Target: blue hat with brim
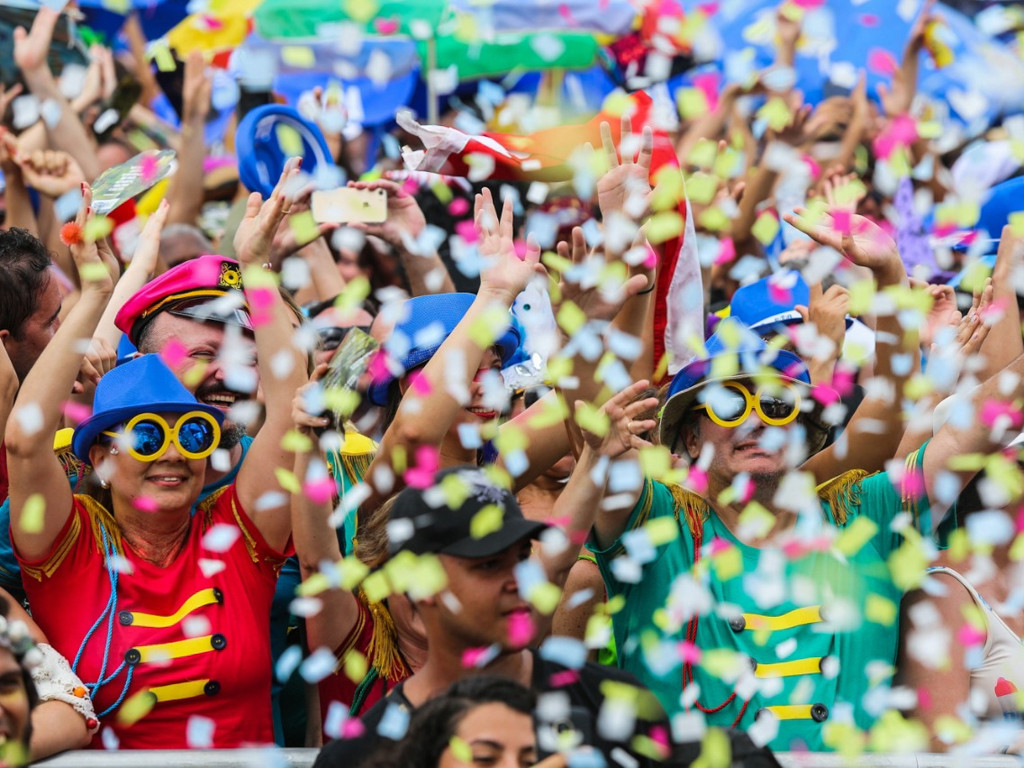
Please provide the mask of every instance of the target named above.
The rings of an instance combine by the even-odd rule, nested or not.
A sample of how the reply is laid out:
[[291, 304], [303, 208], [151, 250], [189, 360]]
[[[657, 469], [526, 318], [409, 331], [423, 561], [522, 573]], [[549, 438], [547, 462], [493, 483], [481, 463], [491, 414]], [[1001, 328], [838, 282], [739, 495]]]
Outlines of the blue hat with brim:
[[[736, 318], [752, 330], [762, 333], [781, 326], [803, 324], [804, 318], [794, 307], [799, 306], [809, 307], [809, 288], [801, 273], [795, 270], [784, 270], [740, 287], [735, 292], [730, 303], [729, 316]], [[848, 315], [846, 319], [846, 327], [850, 328], [855, 319]]]
[[111, 370], [101, 378], [95, 392], [93, 413], [76, 428], [72, 441], [73, 452], [83, 463], [90, 464], [89, 450], [101, 433], [127, 421], [141, 413], [181, 413], [201, 411], [213, 416], [220, 425], [225, 416], [218, 408], [198, 402], [195, 398], [175, 376], [158, 355], [148, 354], [136, 358]]
[[717, 331], [706, 341], [706, 354], [695, 358], [681, 368], [673, 377], [661, 415], [659, 430], [660, 441], [674, 453], [680, 454], [680, 425], [706, 387], [716, 383], [768, 376], [797, 385], [805, 401], [813, 404], [810, 411], [804, 411], [804, 420], [808, 428], [808, 443], [812, 452], [819, 450], [827, 437], [828, 427], [822, 417], [823, 406], [814, 398], [810, 397], [811, 383], [807, 367], [799, 356], [791, 352], [772, 348], [752, 330], [731, 316], [721, 322]]
[[248, 189], [259, 192], [264, 199], [271, 195], [290, 156], [281, 145], [281, 131], [291, 131], [302, 142], [302, 170], [313, 175], [318, 165], [333, 165], [333, 160], [325, 139], [318, 126], [306, 120], [293, 108], [281, 105], [271, 104], [262, 106], [252, 110], [243, 118], [238, 127], [235, 140], [239, 178]]
[[[367, 397], [374, 404], [382, 407], [387, 405], [389, 388], [398, 377], [428, 362], [466, 314], [476, 297], [468, 293], [447, 293], [419, 296], [407, 300], [404, 304], [404, 319], [396, 325], [389, 340], [385, 345], [385, 350], [389, 357], [386, 374], [375, 378], [367, 391]], [[503, 368], [512, 357], [521, 343], [521, 335], [509, 314], [510, 325], [496, 341]]]

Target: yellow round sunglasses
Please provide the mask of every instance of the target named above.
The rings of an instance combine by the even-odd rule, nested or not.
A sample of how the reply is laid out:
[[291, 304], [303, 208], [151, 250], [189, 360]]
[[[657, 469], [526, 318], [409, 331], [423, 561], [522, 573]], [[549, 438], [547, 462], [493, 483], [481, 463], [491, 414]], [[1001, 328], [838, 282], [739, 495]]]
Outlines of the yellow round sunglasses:
[[103, 431], [103, 435], [120, 440], [133, 458], [146, 462], [154, 461], [164, 454], [172, 441], [181, 455], [188, 459], [200, 459], [208, 457], [216, 448], [220, 439], [220, 426], [211, 414], [201, 411], [192, 411], [181, 415], [173, 427], [159, 414], [149, 413], [138, 414], [125, 424], [120, 432]]
[[721, 384], [708, 392], [706, 401], [695, 406], [695, 408], [704, 409], [712, 421], [720, 426], [732, 428], [740, 425], [747, 419], [751, 411], [755, 411], [764, 423], [774, 426], [782, 426], [793, 421], [800, 413], [801, 398], [799, 389], [788, 382], [773, 383], [770, 388], [759, 388], [754, 394], [741, 383], [729, 381]]

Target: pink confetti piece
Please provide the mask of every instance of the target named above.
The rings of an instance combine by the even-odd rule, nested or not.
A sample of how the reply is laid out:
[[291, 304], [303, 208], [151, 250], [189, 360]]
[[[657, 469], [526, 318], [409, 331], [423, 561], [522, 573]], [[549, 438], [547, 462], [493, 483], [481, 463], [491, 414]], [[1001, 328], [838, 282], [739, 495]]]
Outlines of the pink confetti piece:
[[152, 513], [158, 511], [158, 503], [154, 498], [146, 496], [142, 496], [133, 500], [133, 506], [138, 510], [143, 512]]
[[90, 416], [92, 412], [91, 408], [84, 404], [71, 401], [66, 401], [63, 406], [63, 412], [69, 419], [75, 423], [80, 423]]
[[931, 694], [927, 688], [922, 687], [916, 690], [917, 699], [921, 709], [927, 711], [932, 707], [932, 699]]
[[656, 252], [649, 243], [646, 246], [646, 250], [647, 254], [643, 262], [643, 266], [648, 269], [655, 269], [658, 262], [658, 257]]
[[407, 484], [414, 488], [429, 488], [433, 483], [434, 477], [440, 466], [439, 450], [437, 446], [426, 445], [416, 448], [414, 465], [405, 472], [404, 477]]
[[731, 238], [724, 238], [720, 240], [720, 250], [714, 261], [714, 265], [723, 265], [728, 264], [735, 260], [736, 254], [735, 245]]
[[705, 97], [708, 107], [709, 112], [714, 111], [718, 105], [720, 85], [718, 75], [713, 73], [700, 74], [693, 78], [693, 86], [700, 90]]
[[558, 6], [558, 12], [567, 25], [572, 26], [577, 26], [577, 22], [573, 16], [571, 11], [565, 3], [560, 3]]
[[579, 681], [579, 673], [575, 670], [571, 669], [552, 674], [549, 679], [550, 688], [555, 689], [574, 684]]
[[180, 366], [183, 361], [188, 354], [188, 349], [183, 343], [176, 339], [170, 339], [159, 352], [160, 357], [164, 361], [168, 368], [174, 369]]
[[824, 0], [791, 0], [792, 4], [799, 8], [812, 9], [819, 7], [824, 4]]
[[497, 656], [497, 650], [495, 646], [488, 646], [484, 647], [467, 649], [463, 652], [462, 659], [462, 666], [467, 669], [478, 668], [485, 666]]
[[342, 738], [347, 739], [355, 738], [363, 735], [365, 731], [365, 726], [360, 718], [352, 717], [344, 722], [341, 731]]
[[809, 155], [805, 155], [802, 157], [802, 161], [808, 168], [813, 180], [820, 178], [821, 172], [821, 166], [814, 158]]
[[468, 244], [476, 243], [479, 239], [479, 233], [473, 221], [469, 220], [465, 220], [456, 223], [455, 230], [457, 235]]
[[890, 52], [883, 49], [876, 48], [869, 51], [867, 62], [868, 69], [872, 72], [879, 75], [890, 77], [894, 74], [898, 66], [894, 56]]
[[466, 198], [457, 197], [452, 200], [448, 207], [449, 212], [452, 216], [459, 217], [463, 216], [469, 212], [469, 202]]
[[859, 24], [866, 27], [875, 27], [879, 25], [880, 21], [879, 17], [874, 14], [866, 13], [859, 16]]
[[1021, 424], [1021, 414], [1020, 410], [1005, 402], [994, 400], [987, 400], [982, 406], [980, 416], [982, 423], [989, 428], [995, 427], [998, 423], [1003, 427], [1007, 421], [1013, 426], [1019, 428]]
[[986, 633], [982, 630], [970, 624], [965, 624], [957, 631], [957, 641], [964, 646], [969, 647], [979, 645], [984, 643], [986, 639]]
[[785, 286], [779, 284], [775, 281], [769, 279], [767, 283], [768, 293], [769, 299], [773, 302], [779, 304], [790, 304], [792, 301], [792, 291]]
[[336, 489], [334, 481], [330, 477], [326, 477], [321, 479], [312, 481], [307, 481], [303, 486], [303, 492], [306, 497], [316, 504], [323, 504], [332, 500]]
[[827, 406], [839, 401], [840, 399], [839, 393], [833, 388], [821, 384], [813, 386], [811, 393], [814, 400], [823, 405]]
[[920, 497], [925, 493], [925, 488], [924, 473], [918, 469], [915, 469], [905, 472], [900, 482], [901, 496]]
[[694, 466], [691, 465], [686, 482], [686, 487], [699, 494], [703, 494], [707, 492], [708, 484], [708, 476], [706, 472]]
[[1020, 532], [1024, 531], [1024, 506], [1022, 506], [1018, 513], [1016, 521], [1017, 531]]
[[432, 387], [429, 380], [420, 370], [409, 373], [409, 383], [412, 393], [421, 397], [429, 395], [432, 391]]
[[277, 288], [260, 288], [246, 289], [246, 298], [249, 306], [251, 323], [255, 327], [259, 327], [272, 321], [271, 308], [278, 297]]
[[667, 730], [664, 726], [659, 725], [653, 727], [648, 734], [652, 741], [666, 749], [667, 751], [670, 745], [669, 734]]
[[510, 645], [516, 648], [526, 647], [533, 638], [535, 631], [534, 621], [530, 613], [525, 611], [520, 612], [518, 611], [510, 615], [508, 621], [508, 637]]
[[857, 372], [855, 369], [841, 365], [837, 365], [834, 372], [832, 382], [832, 388], [836, 390], [842, 398], [849, 395], [853, 392]]
[[701, 656], [701, 651], [696, 645], [688, 641], [681, 641], [677, 646], [680, 658], [686, 664], [699, 664]]
[[709, 543], [709, 554], [713, 556], [719, 553], [727, 550], [731, 548], [732, 544], [724, 539], [716, 537]]
[[850, 234], [852, 222], [851, 212], [846, 210], [832, 210], [833, 227], [836, 231], [845, 236]]
[[391, 35], [396, 33], [400, 29], [400, 25], [396, 19], [382, 19], [384, 18], [375, 20], [374, 26], [377, 32], [382, 35]]
[[141, 158], [140, 165], [140, 174], [143, 180], [148, 182], [154, 178], [158, 170], [157, 162], [155, 156], [151, 155], [145, 155]]

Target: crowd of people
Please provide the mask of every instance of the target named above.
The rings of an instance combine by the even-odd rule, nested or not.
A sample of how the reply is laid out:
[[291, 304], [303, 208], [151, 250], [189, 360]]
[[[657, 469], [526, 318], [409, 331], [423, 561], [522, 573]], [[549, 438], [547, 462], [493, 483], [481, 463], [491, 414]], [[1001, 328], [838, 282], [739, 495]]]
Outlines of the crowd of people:
[[[914, 94], [936, 8], [930, 0], [920, 10], [890, 84], [875, 99], [862, 79], [847, 93], [807, 105], [789, 73], [802, 36], [800, 3], [783, 3], [774, 17], [777, 63], [751, 80], [666, 107], [645, 94], [615, 94], [592, 121], [525, 135], [470, 136], [457, 128], [495, 116], [493, 89], [455, 102], [438, 127], [403, 118], [377, 150], [337, 117], [327, 87], [309, 95], [303, 112], [258, 134], [280, 144], [226, 161], [220, 152], [244, 141], [243, 97], [214, 149], [209, 142], [212, 68], [197, 51], [182, 61], [178, 122], [171, 121], [137, 21], [128, 17], [123, 50], [94, 45], [78, 79], [54, 69], [48, 56], [63, 12], [45, 3], [12, 39], [19, 80], [0, 91], [0, 169], [4, 178], [0, 261], [0, 493], [0, 761], [15, 766], [69, 749], [200, 749], [267, 745], [321, 747], [316, 766], [603, 765], [777, 765], [773, 751], [1020, 753], [1024, 750], [1024, 586], [1022, 432], [1024, 192], [1014, 133], [1002, 128], [940, 153]], [[341, 185], [386, 199], [384, 218], [339, 222], [317, 211], [316, 192]], [[323, 137], [330, 173], [292, 126]], [[977, 158], [994, 145], [1007, 147], [998, 171]], [[175, 150], [177, 170], [166, 176], [154, 150]], [[129, 81], [138, 100], [111, 107]]]

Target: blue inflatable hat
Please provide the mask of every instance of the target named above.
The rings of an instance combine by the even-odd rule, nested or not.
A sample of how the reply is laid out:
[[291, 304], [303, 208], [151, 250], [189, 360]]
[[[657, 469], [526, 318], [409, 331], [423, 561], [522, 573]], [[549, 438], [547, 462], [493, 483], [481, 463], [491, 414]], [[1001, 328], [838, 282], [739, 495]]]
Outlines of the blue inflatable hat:
[[303, 171], [313, 175], [319, 165], [334, 166], [325, 138], [318, 126], [302, 117], [294, 108], [275, 104], [261, 106], [249, 112], [238, 126], [236, 137], [236, 149], [240, 179], [248, 189], [258, 192], [265, 198], [270, 196], [288, 159], [301, 149]]

